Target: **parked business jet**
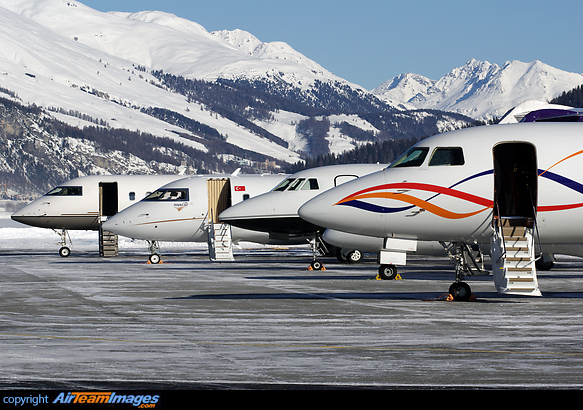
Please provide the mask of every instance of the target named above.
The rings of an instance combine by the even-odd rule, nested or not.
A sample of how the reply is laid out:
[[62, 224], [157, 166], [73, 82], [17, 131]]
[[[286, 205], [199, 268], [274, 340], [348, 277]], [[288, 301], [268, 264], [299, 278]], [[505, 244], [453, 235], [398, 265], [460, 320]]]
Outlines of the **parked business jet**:
[[[150, 244], [150, 263], [160, 263], [160, 258], [157, 243], [161, 241], [180, 242], [209, 242], [210, 226], [218, 223], [218, 216], [224, 209], [270, 190], [288, 176], [283, 174], [240, 175], [235, 173], [230, 175], [193, 176], [174, 181], [160, 187], [141, 201], [116, 214], [103, 223], [103, 229], [129, 238], [147, 240]], [[222, 231], [228, 230], [231, 236], [228, 241], [247, 241], [266, 244], [280, 244], [283, 242], [275, 238], [269, 238], [268, 234], [236, 228], [223, 227]]]
[[99, 175], [75, 178], [60, 185], [12, 214], [11, 219], [31, 226], [54, 229], [61, 237], [59, 254], [64, 257], [69, 256], [72, 246], [67, 242], [68, 230], [99, 230], [102, 220], [135, 203], [162, 185], [174, 180], [185, 177], [178, 175]]
[[[383, 248], [379, 253], [380, 271], [396, 270], [396, 265], [406, 265], [406, 253], [414, 251], [419, 241], [437, 241], [472, 244], [490, 244], [494, 282], [499, 293], [540, 295], [536, 274], [535, 261], [537, 254], [554, 252], [545, 250], [559, 245], [573, 248], [572, 254], [580, 253], [583, 243], [583, 234], [576, 221], [583, 219], [583, 186], [580, 170], [583, 165], [583, 129], [579, 123], [549, 123], [539, 122], [476, 127], [444, 133], [422, 140], [384, 170], [334, 188], [314, 198], [299, 209], [300, 217], [316, 225], [354, 234], [384, 238]], [[460, 265], [456, 263], [456, 279], [449, 291], [457, 300], [465, 300], [470, 296], [471, 288], [462, 280], [464, 275]]]
[[[279, 238], [284, 240], [292, 238], [306, 238], [312, 241], [319, 240], [318, 248], [323, 253], [334, 254], [342, 262], [356, 263], [361, 260], [364, 252], [378, 253], [382, 247], [383, 239], [337, 231], [309, 223], [299, 217], [298, 210], [306, 202], [325, 191], [347, 181], [385, 169], [387, 164], [347, 164], [320, 167], [303, 170], [290, 176], [271, 191], [228, 208], [219, 215], [220, 220], [239, 227], [269, 233], [271, 238]], [[447, 256], [448, 244], [444, 246], [438, 242], [430, 242], [420, 241], [417, 245], [416, 254]], [[313, 256], [312, 269], [322, 269], [323, 264]], [[467, 268], [483, 270], [483, 263], [476, 267], [472, 262]], [[395, 279], [396, 273], [390, 276], [379, 276], [383, 279]], [[481, 255], [475, 255], [481, 259]]]
[[[386, 168], [387, 164], [350, 164], [327, 166], [303, 170], [288, 177], [269, 192], [263, 194], [233, 206], [223, 211], [219, 216], [219, 220], [239, 228], [267, 233], [271, 239], [310, 241], [314, 252], [314, 257], [311, 265], [313, 270], [320, 270], [323, 266], [321, 262], [315, 258], [317, 242], [325, 228], [308, 222], [299, 217], [298, 212], [300, 206], [315, 196], [327, 190], [346, 182], [357, 178]], [[344, 250], [344, 254], [347, 258], [358, 259], [360, 252], [356, 249]]]

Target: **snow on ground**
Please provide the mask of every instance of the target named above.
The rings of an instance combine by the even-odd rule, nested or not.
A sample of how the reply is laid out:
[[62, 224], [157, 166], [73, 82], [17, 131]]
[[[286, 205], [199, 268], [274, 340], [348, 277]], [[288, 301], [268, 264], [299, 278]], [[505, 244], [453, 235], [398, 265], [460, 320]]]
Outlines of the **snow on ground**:
[[[0, 239], [1, 249], [14, 251], [19, 249], [54, 252], [56, 256], [59, 248], [60, 236], [51, 229], [28, 226], [10, 219], [12, 212], [5, 211], [0, 209]], [[89, 252], [99, 252], [98, 231], [83, 231], [75, 230], [69, 232], [72, 245], [72, 256], [76, 251]], [[179, 242], [159, 242], [161, 254], [195, 251], [207, 251], [207, 243]], [[118, 243], [120, 252], [131, 252], [149, 254], [147, 241], [134, 239], [119, 236]], [[233, 251], [245, 249], [261, 249], [272, 246], [246, 242], [242, 242], [234, 245]], [[307, 245], [295, 245], [294, 248], [305, 248], [309, 250]]]

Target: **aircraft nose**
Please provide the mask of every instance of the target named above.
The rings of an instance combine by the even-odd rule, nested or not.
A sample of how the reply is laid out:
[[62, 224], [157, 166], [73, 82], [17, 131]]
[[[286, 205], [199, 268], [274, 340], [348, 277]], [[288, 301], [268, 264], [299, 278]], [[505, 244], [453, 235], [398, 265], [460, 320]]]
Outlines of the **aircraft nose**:
[[111, 232], [115, 234], [124, 236], [128, 236], [130, 229], [131, 222], [127, 220], [119, 213], [110, 217], [102, 223], [102, 228], [107, 231]]
[[40, 217], [44, 216], [46, 213], [41, 211], [37, 209], [31, 204], [25, 206], [17, 211], [11, 214], [11, 219], [17, 222], [32, 226], [36, 226], [38, 224]]
[[258, 196], [244, 201], [230, 207], [220, 213], [219, 218], [220, 221], [244, 229], [250, 229], [251, 226], [256, 227], [255, 226], [259, 219], [271, 210], [271, 201], [267, 198], [262, 198], [262, 196]]
[[299, 216], [309, 222], [330, 229], [334, 229], [339, 231], [372, 236], [383, 236], [385, 224], [381, 213], [373, 212], [366, 207], [362, 207], [358, 201], [350, 200], [357, 194], [371, 186], [384, 183], [384, 175], [377, 173], [348, 182], [317, 196], [303, 205], [299, 210]]
[[335, 212], [332, 208], [333, 203], [328, 194], [324, 193], [310, 200], [300, 207], [298, 211], [299, 216], [304, 220], [319, 226], [322, 226], [327, 228], [335, 224]]
[[11, 215], [11, 219], [17, 222], [29, 225], [32, 217], [29, 216], [25, 216], [25, 215], [21, 213], [16, 212]]

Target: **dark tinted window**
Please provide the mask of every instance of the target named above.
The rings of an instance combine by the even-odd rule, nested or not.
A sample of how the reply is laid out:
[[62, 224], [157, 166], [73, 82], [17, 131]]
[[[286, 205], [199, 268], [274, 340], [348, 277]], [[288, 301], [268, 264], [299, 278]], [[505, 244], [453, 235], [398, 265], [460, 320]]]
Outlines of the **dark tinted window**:
[[461, 147], [439, 147], [434, 150], [428, 166], [455, 166], [464, 165], [465, 161], [464, 160], [463, 151]]
[[189, 193], [188, 189], [159, 189], [147, 196], [144, 200], [149, 201], [189, 201]]
[[62, 187], [57, 187], [52, 190], [45, 195], [58, 196], [82, 196], [82, 187], [80, 186], [60, 186]]
[[422, 165], [427, 155], [429, 148], [425, 147], [413, 147], [400, 157], [391, 164], [388, 168], [403, 167], [414, 167]]

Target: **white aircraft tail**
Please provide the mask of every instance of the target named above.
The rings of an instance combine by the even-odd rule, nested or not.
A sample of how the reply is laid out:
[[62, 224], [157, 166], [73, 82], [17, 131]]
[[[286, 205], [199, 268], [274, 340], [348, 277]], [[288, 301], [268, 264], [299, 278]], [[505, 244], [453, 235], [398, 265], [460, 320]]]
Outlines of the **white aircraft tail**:
[[208, 235], [209, 255], [210, 261], [234, 261], [232, 246], [231, 226], [229, 224], [221, 223], [215, 223], [210, 220], [208, 226]]
[[525, 226], [511, 226], [508, 219], [501, 219], [499, 226], [495, 227], [495, 231], [492, 237], [491, 244], [491, 249], [492, 269], [496, 288], [499, 293], [504, 294], [515, 294], [533, 296], [541, 296], [537, 279], [535, 262], [534, 241], [532, 229]]

